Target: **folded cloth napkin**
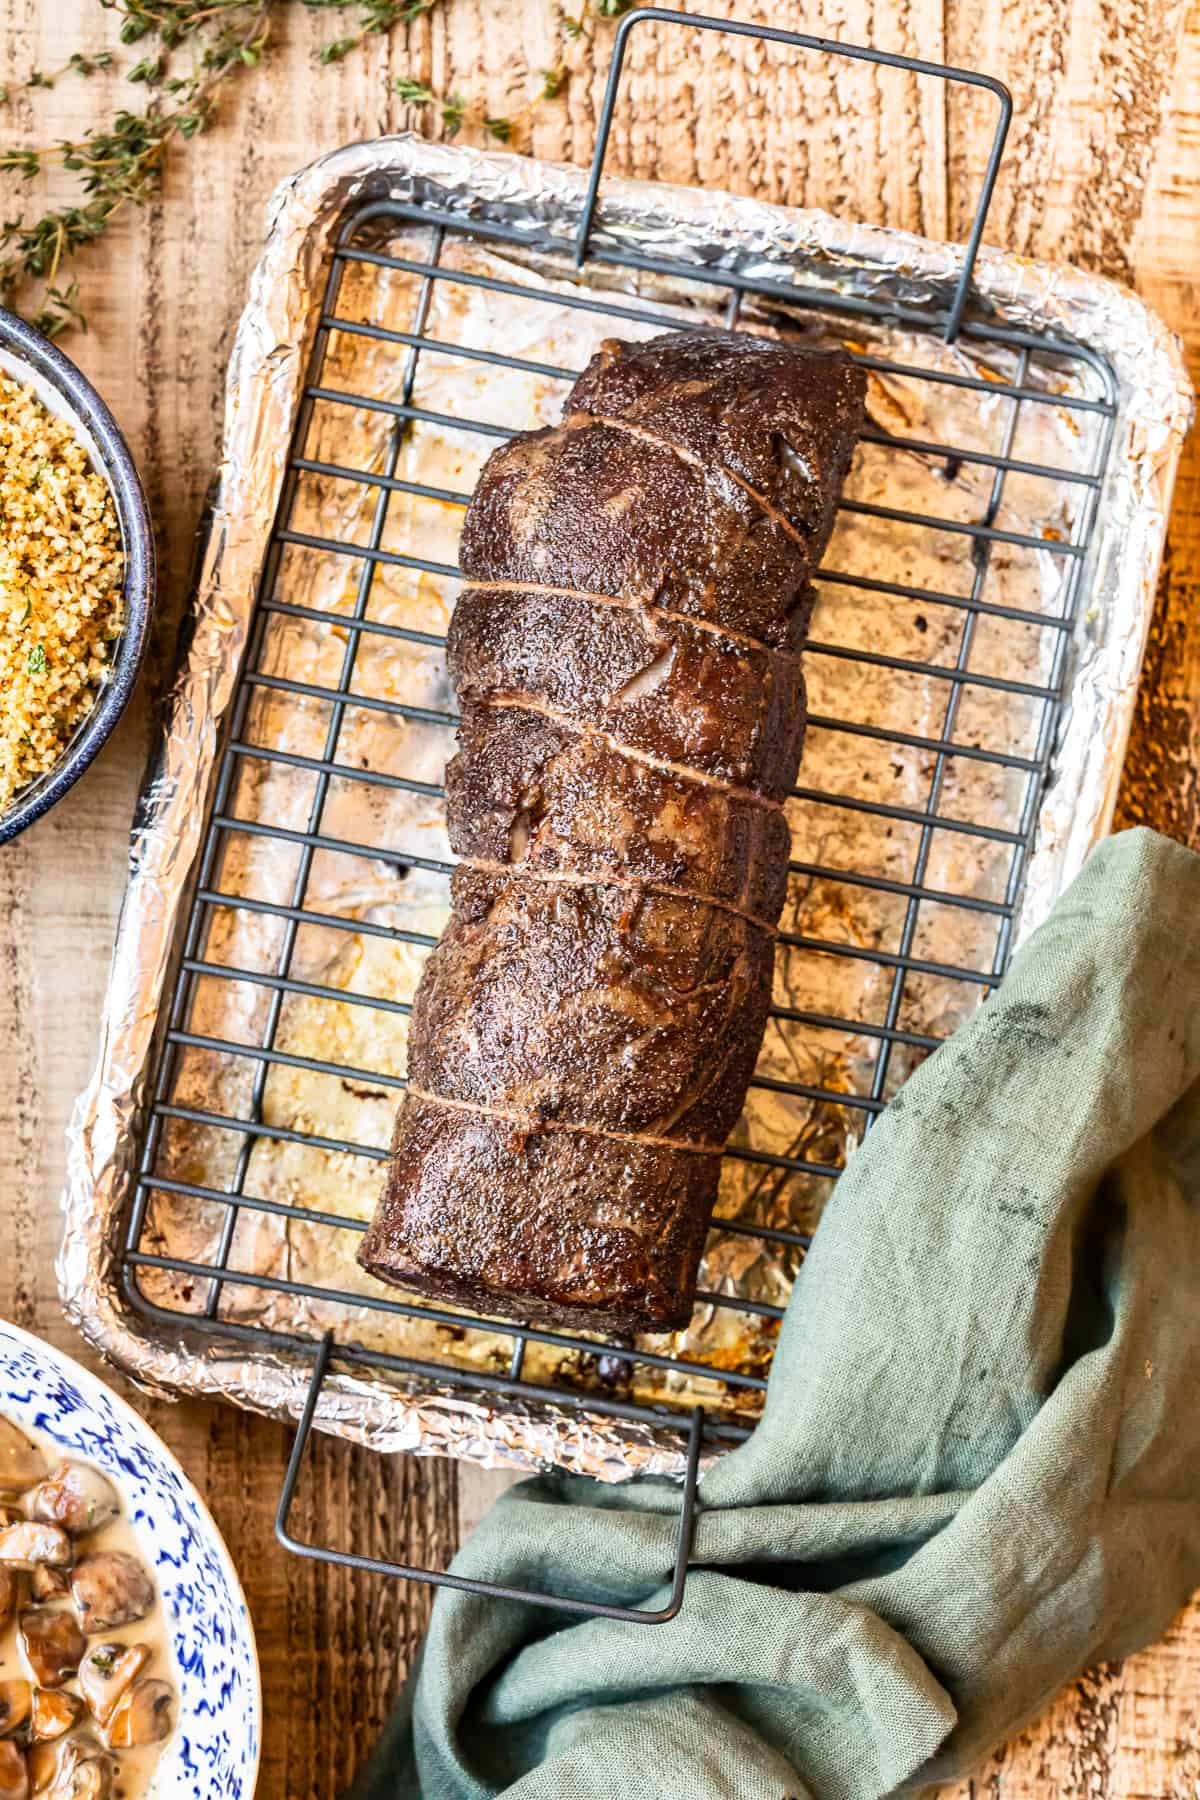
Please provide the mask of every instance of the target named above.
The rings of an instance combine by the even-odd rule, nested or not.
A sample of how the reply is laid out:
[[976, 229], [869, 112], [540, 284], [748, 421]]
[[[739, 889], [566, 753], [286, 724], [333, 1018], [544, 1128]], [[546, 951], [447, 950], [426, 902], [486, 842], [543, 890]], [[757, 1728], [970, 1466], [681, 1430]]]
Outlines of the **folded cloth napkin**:
[[[751, 1439], [706, 1474], [682, 1613], [658, 1627], [563, 1616], [444, 1590], [438, 1597], [420, 1664], [355, 1799], [483, 1800], [866, 1800], [962, 1774], [1088, 1664], [1127, 1653], [1160, 1633], [1200, 1578], [1200, 858], [1146, 831], [1108, 840], [1016, 958], [998, 993], [910, 1079], [849, 1162], [797, 1283], [780, 1337], [763, 1418]], [[665, 1604], [679, 1490], [656, 1482], [619, 1489], [549, 1474], [524, 1483], [500, 1500], [453, 1564], [462, 1575], [652, 1607]]]

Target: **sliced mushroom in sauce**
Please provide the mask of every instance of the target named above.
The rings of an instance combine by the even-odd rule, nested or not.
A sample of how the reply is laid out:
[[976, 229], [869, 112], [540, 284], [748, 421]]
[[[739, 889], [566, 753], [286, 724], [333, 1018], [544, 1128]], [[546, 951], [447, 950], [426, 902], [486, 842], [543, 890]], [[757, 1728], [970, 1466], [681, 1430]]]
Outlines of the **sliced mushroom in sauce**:
[[70, 1598], [70, 1574], [68, 1569], [41, 1563], [32, 1570], [29, 1581], [30, 1597], [37, 1605]]
[[56, 1467], [52, 1474], [33, 1489], [28, 1502], [29, 1515], [34, 1519], [59, 1526], [74, 1538], [102, 1529], [120, 1515], [120, 1501], [113, 1484], [99, 1471], [83, 1463], [65, 1461]]
[[[173, 1732], [177, 1690], [159, 1676], [162, 1636], [156, 1586], [148, 1569], [133, 1551], [133, 1535], [123, 1521], [120, 1493], [106, 1473], [77, 1458], [44, 1454], [40, 1446], [0, 1416], [0, 1671], [12, 1679], [0, 1679], [0, 1800], [139, 1800], [153, 1782], [159, 1747]], [[122, 1643], [123, 1628], [145, 1619], [136, 1643]], [[105, 1642], [96, 1634], [117, 1631], [119, 1641]]]
[[93, 1717], [101, 1727], [107, 1726], [118, 1703], [150, 1659], [150, 1649], [144, 1644], [123, 1645], [112, 1643], [96, 1646], [89, 1651], [79, 1669], [79, 1688]]
[[58, 1784], [50, 1790], [51, 1800], [109, 1800], [113, 1793], [114, 1775], [113, 1763], [108, 1757], [98, 1755], [81, 1758], [66, 1781]]
[[113, 1793], [113, 1765], [108, 1758], [98, 1756], [81, 1759], [65, 1784], [59, 1784], [50, 1790], [50, 1800], [109, 1800]]
[[139, 1621], [148, 1614], [155, 1602], [155, 1591], [149, 1575], [139, 1560], [127, 1552], [115, 1550], [95, 1553], [84, 1557], [74, 1568], [71, 1578], [72, 1596], [83, 1628], [90, 1635]]
[[31, 1791], [29, 1770], [24, 1754], [11, 1739], [2, 1739], [0, 1743], [0, 1800], [26, 1800]]
[[122, 1695], [113, 1713], [105, 1735], [106, 1742], [114, 1749], [142, 1747], [163, 1741], [170, 1735], [175, 1694], [172, 1688], [162, 1680], [148, 1679], [137, 1682]]
[[83, 1700], [78, 1696], [63, 1689], [34, 1689], [28, 1727], [30, 1739], [38, 1743], [54, 1743], [78, 1725], [86, 1712]]
[[113, 1760], [97, 1752], [95, 1748], [69, 1740], [61, 1744], [36, 1746], [29, 1752], [29, 1769], [34, 1795], [46, 1795], [48, 1800], [109, 1800], [113, 1792]]
[[22, 1494], [47, 1474], [47, 1463], [43, 1453], [9, 1420], [0, 1415], [0, 1492], [15, 1495]]
[[77, 1762], [78, 1754], [73, 1745], [43, 1744], [33, 1746], [28, 1753], [28, 1769], [34, 1795], [49, 1792], [57, 1776], [64, 1756], [70, 1754]]
[[0, 1680], [0, 1737], [10, 1736], [25, 1726], [31, 1715], [33, 1704], [33, 1689], [28, 1681], [18, 1679]]
[[50, 1792], [60, 1774], [75, 1766], [81, 1757], [75, 1744], [69, 1743], [49, 1743], [32, 1746], [28, 1754], [28, 1766], [33, 1793], [38, 1795]]
[[0, 1566], [0, 1632], [5, 1631], [10, 1627], [15, 1617], [20, 1595], [19, 1577], [13, 1570]]
[[66, 1608], [32, 1608], [22, 1611], [19, 1621], [19, 1634], [22, 1652], [34, 1682], [43, 1687], [58, 1687], [77, 1672], [87, 1649], [86, 1637], [74, 1617]]
[[69, 1567], [74, 1560], [74, 1552], [70, 1537], [58, 1526], [27, 1519], [0, 1528], [0, 1563], [27, 1569], [44, 1564], [59, 1567]]

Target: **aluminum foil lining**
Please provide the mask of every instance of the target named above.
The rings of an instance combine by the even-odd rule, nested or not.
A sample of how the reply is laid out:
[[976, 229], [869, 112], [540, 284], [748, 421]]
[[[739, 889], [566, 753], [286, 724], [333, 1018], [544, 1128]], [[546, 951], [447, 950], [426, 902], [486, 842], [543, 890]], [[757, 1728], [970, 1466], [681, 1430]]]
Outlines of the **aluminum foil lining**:
[[[564, 273], [532, 240], [573, 235], [586, 176], [579, 170], [397, 137], [326, 156], [281, 187], [231, 359], [221, 475], [194, 604], [194, 628], [138, 809], [96, 1072], [71, 1122], [60, 1284], [69, 1314], [104, 1355], [153, 1390], [217, 1395], [274, 1415], [297, 1416], [309, 1383], [304, 1358], [187, 1325], [202, 1302], [176, 1274], [148, 1272], [142, 1288], [181, 1323], [161, 1328], [129, 1308], [117, 1266], [151, 1046], [200, 840], [222, 719], [234, 690], [336, 236], [349, 208], [381, 198], [504, 223], [530, 246], [449, 237], [442, 258], [469, 273], [518, 277], [553, 297]], [[1116, 377], [1119, 414], [1072, 647], [1068, 710], [1026, 877], [1018, 933], [1036, 924], [1110, 822], [1150, 616], [1172, 484], [1192, 405], [1178, 344], [1132, 294], [1102, 279], [983, 250], [975, 285], [1002, 324], [1061, 334], [1105, 358]], [[960, 265], [955, 247], [719, 194], [615, 181], [606, 183], [592, 248], [647, 251], [691, 265], [929, 308], [943, 301]], [[435, 1392], [411, 1391], [364, 1370], [329, 1374], [317, 1423], [372, 1445], [527, 1467], [550, 1463], [613, 1480], [681, 1468], [677, 1437], [596, 1413], [484, 1395], [447, 1379]], [[578, 368], [612, 322], [439, 281], [426, 330], [442, 339], [510, 349], [539, 362]], [[984, 392], [874, 377], [870, 417], [883, 432], [1000, 449], [1009, 404]], [[868, 664], [808, 659], [811, 710], [936, 737], [945, 693], [938, 682], [883, 680]], [[425, 358], [415, 399], [430, 412], [533, 424], [556, 416], [562, 385], [464, 362]], [[981, 464], [954, 469], [864, 446], [847, 493], [865, 504], [975, 519], [992, 472]], [[824, 640], [936, 662], [951, 659], [961, 619], [898, 613], [883, 597], [823, 591], [813, 633]], [[335, 1322], [357, 1343], [430, 1359], [447, 1347], [428, 1326], [231, 1287], [221, 1318], [308, 1336]], [[919, 807], [928, 788], [929, 759], [817, 729], [806, 748], [805, 784]], [[366, 1216], [378, 1187], [378, 1167], [259, 1141], [248, 1190]], [[382, 924], [437, 931], [446, 908], [441, 876], [397, 883], [373, 863], [348, 876], [334, 858], [314, 867], [316, 904]], [[355, 1292], [354, 1245], [269, 1215], [241, 1215], [232, 1263]], [[420, 971], [414, 953], [386, 938], [314, 933], [298, 948], [297, 975], [316, 983], [404, 999]], [[360, 1066], [403, 1069], [403, 1034], [395, 1018], [299, 997], [287, 1017], [288, 1045]], [[856, 1115], [755, 1089], [735, 1141], [840, 1164], [854, 1148]], [[961, 592], [929, 539], [866, 513], [843, 515], [826, 563], [885, 579], [903, 559], [909, 582]], [[324, 1079], [276, 1069], [264, 1104], [338, 1138], [384, 1145], [395, 1093], [330, 1096]], [[782, 999], [847, 1018], [875, 1018], [891, 971], [862, 957], [781, 961]], [[439, 809], [411, 796], [345, 790], [334, 797], [336, 835], [449, 855]], [[887, 840], [876, 818], [795, 811], [792, 831], [813, 861], [909, 878], [912, 843]], [[798, 934], [869, 947], [887, 939], [886, 902], [812, 882], [796, 888], [784, 925]], [[770, 1032], [759, 1071], [860, 1093], [874, 1044]], [[795, 1268], [787, 1253], [718, 1233], [701, 1276], [705, 1289], [783, 1303]], [[995, 524], [1016, 534], [1070, 542], [1087, 489], [1010, 475]], [[719, 1366], [766, 1366], [774, 1323], [705, 1307], [668, 1348]], [[1100, 416], [1041, 405], [1024, 411], [1010, 453], [1030, 463], [1087, 469]], [[439, 657], [399, 655], [390, 642], [360, 651], [356, 688], [438, 709], [453, 706]], [[763, 1181], [727, 1158], [720, 1212], [800, 1229], [815, 1221], [824, 1190]], [[868, 322], [861, 336], [894, 361], [1012, 377], [1016, 359], [983, 344], [942, 345], [925, 332]], [[939, 808], [949, 815], [1011, 826], [1024, 779], [1017, 770], [954, 759]], [[486, 446], [426, 423], [406, 436], [399, 474], [430, 485], [469, 490]], [[1029, 699], [971, 687], [955, 722], [960, 739], [1031, 753], [1039, 708]], [[990, 572], [992, 597], [1018, 609], [1057, 611], [1070, 565], [1065, 557], [1008, 547]], [[1037, 686], [1049, 676], [1054, 634], [980, 619], [970, 664]], [[437, 778], [449, 744], [435, 729], [389, 744], [388, 721], [366, 709], [347, 741], [362, 764]], [[359, 542], [375, 491], [315, 475], [296, 492], [293, 526]], [[310, 778], [294, 766], [264, 762], [242, 770], [233, 804], [241, 817], [303, 822]], [[194, 1262], [211, 1261], [222, 1210], [156, 1195], [147, 1224], [155, 1248]], [[371, 469], [382, 450], [378, 416], [316, 409], [308, 426], [307, 457]], [[327, 363], [333, 386], [395, 398], [404, 369], [394, 346], [339, 334]], [[1002, 898], [1007, 862], [977, 838], [949, 838], [935, 850], [927, 884]], [[342, 315], [411, 330], [412, 283], [366, 263], [344, 277]], [[267, 996], [247, 983], [198, 984], [192, 1028], [253, 1044]], [[372, 604], [380, 618], [443, 630], [455, 588], [382, 568]], [[260, 649], [258, 666], [283, 679], [327, 683], [330, 632], [285, 619]], [[321, 710], [269, 690], [255, 696], [245, 730], [257, 741], [304, 754], [321, 738]], [[396, 495], [382, 543], [453, 564], [458, 520]], [[927, 907], [915, 952], [940, 963], [987, 967], [979, 915]], [[271, 968], [274, 921], [235, 911], [217, 915], [204, 956], [240, 968]], [[696, 288], [593, 263], [584, 278], [657, 315], [697, 316]], [[225, 890], [281, 899], [289, 874], [285, 846], [233, 841], [221, 869]], [[901, 1024], [942, 1035], [978, 1002], [978, 986], [912, 979]], [[750, 1420], [746, 1396], [642, 1368], [617, 1397], [708, 1406]], [[223, 1188], [230, 1149], [183, 1124], [164, 1136], [165, 1167]], [[196, 1055], [182, 1065], [187, 1104], [236, 1114], [244, 1098], [228, 1062]], [[289, 596], [336, 612], [346, 577], [321, 554], [292, 546]], [[507, 1362], [507, 1340], [476, 1333], [459, 1359], [483, 1375]], [[577, 1386], [580, 1370], [535, 1344], [525, 1378]], [[1100, 370], [1064, 360], [1061, 393], [1101, 397]], [[393, 223], [380, 241], [419, 260], [429, 231]], [[796, 314], [807, 337], [846, 342], [847, 318]], [[748, 328], [787, 331], [787, 307], [745, 301]], [[888, 1072], [889, 1093], [912, 1065], [901, 1046]], [[725, 292], [712, 284], [711, 317], [719, 318]]]

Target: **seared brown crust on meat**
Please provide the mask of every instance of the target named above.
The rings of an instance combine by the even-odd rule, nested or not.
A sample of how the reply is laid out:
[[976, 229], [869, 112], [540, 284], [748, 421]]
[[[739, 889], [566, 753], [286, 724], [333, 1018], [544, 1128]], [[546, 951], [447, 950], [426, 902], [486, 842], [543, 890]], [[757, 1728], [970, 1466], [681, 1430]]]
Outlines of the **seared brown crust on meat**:
[[472, 587], [460, 597], [447, 645], [463, 705], [499, 693], [524, 693], [580, 725], [601, 722], [606, 731], [638, 750], [742, 786], [751, 785], [770, 797], [783, 798], [793, 781], [803, 733], [803, 683], [798, 659], [663, 613], [650, 606], [633, 606], [551, 589], [506, 591]]
[[539, 1131], [502, 1119], [431, 1104], [409, 1093], [403, 1100], [385, 1197], [371, 1231], [363, 1265], [400, 1286], [488, 1313], [513, 1312], [525, 1320], [573, 1325], [593, 1331], [688, 1318], [697, 1267], [717, 1186], [718, 1156], [558, 1130]]
[[461, 857], [520, 867], [522, 874], [564, 875], [650, 884], [721, 902], [772, 925], [779, 915], [785, 884], [789, 834], [781, 811], [719, 786], [687, 778], [621, 755], [611, 744], [517, 707], [491, 711], [467, 710], [459, 732], [460, 750], [446, 771], [450, 840]]
[[563, 886], [462, 869], [455, 875], [453, 915], [419, 990], [410, 1029], [408, 1081], [418, 1089], [480, 1106], [509, 1105], [517, 1093], [524, 1117], [653, 1136], [720, 1149], [737, 1119], [765, 1026], [772, 947], [769, 935], [736, 914], [673, 897], [602, 885]]
[[512, 439], [489, 459], [468, 513], [460, 553], [467, 586], [448, 635], [448, 662], [464, 709], [457, 754], [447, 772], [449, 834], [458, 856], [451, 920], [418, 988], [409, 1037], [409, 1090], [400, 1109], [385, 1191], [359, 1260], [384, 1280], [486, 1311], [605, 1330], [668, 1329], [686, 1322], [725, 1140], [738, 1118], [769, 1013], [775, 925], [785, 896], [789, 837], [780, 802], [796, 778], [805, 716], [799, 653], [811, 608], [810, 577], [824, 547], [862, 413], [864, 378], [848, 361], [719, 333], [689, 333], [603, 347], [573, 389], [561, 425]]

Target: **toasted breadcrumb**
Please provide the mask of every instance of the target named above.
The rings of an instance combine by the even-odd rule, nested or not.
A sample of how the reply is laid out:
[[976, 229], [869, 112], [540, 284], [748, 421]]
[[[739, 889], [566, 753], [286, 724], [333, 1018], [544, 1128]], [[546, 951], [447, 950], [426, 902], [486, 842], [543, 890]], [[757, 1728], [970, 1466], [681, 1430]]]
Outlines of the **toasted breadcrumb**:
[[0, 815], [33, 779], [53, 766], [94, 703], [123, 621], [121, 535], [111, 492], [68, 422], [51, 414], [32, 389], [0, 374]]

